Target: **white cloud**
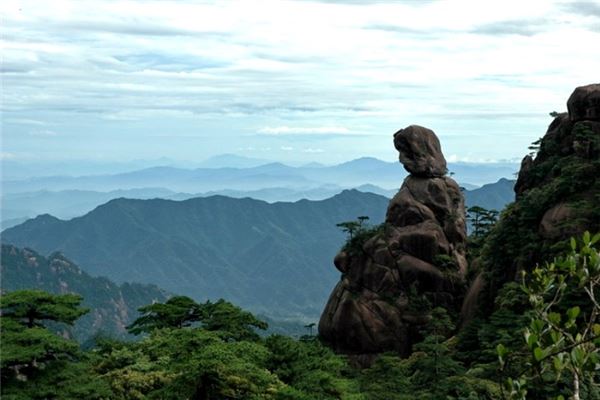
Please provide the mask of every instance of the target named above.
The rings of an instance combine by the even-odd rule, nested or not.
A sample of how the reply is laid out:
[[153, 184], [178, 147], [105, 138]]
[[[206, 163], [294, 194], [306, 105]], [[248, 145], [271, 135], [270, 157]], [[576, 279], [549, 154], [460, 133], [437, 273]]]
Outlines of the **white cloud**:
[[[497, 2], [447, 1], [421, 2], [372, 2], [266, 1], [194, 2], [71, 0], [39, 1], [7, 0], [0, 2], [3, 94], [1, 109], [5, 122], [42, 121], [62, 134], [54, 141], [75, 154], [94, 155], [89, 139], [108, 144], [113, 133], [114, 148], [133, 158], [146, 157], [155, 149], [192, 156], [191, 147], [162, 146], [160, 142], [144, 143], [134, 149], [119, 145], [126, 137], [147, 137], [166, 128], [183, 136], [190, 132], [209, 131], [215, 138], [214, 149], [225, 148], [235, 136], [247, 138], [242, 148], [280, 147], [277, 136], [294, 135], [305, 141], [316, 135], [336, 141], [338, 155], [350, 154], [348, 136], [361, 147], [353, 150], [382, 154], [388, 151], [389, 141], [357, 140], [368, 125], [368, 134], [386, 134], [413, 122], [434, 127], [439, 134], [471, 133], [464, 126], [488, 136], [532, 135], [532, 140], [543, 134], [546, 113], [562, 108], [573, 87], [597, 81], [600, 57], [589, 45], [600, 41], [597, 14], [582, 15], [582, 2], [547, 2], [542, 0]], [[499, 159], [514, 157], [527, 150], [513, 145], [486, 146], [466, 140], [451, 151], [461, 158], [468, 147]], [[29, 151], [31, 140], [20, 139], [16, 130], [7, 150], [13, 152]], [[540, 115], [540, 119], [516, 127], [507, 123], [515, 114]], [[452, 115], [460, 115], [452, 125], [447, 120]]]
[[294, 149], [294, 147], [290, 146], [280, 146], [280, 149], [283, 151], [293, 151]]
[[258, 133], [270, 135], [279, 135], [302, 134], [351, 134], [352, 132], [347, 128], [339, 126], [330, 126], [308, 127], [298, 127], [280, 126], [275, 127], [265, 127], [258, 130]]
[[35, 125], [40, 126], [45, 125], [47, 124], [43, 121], [38, 120], [23, 118], [8, 118], [10, 119], [6, 119], [2, 122], [16, 124], [31, 125]]
[[302, 151], [302, 152], [307, 153], [324, 153], [324, 150], [320, 148], [304, 148]]

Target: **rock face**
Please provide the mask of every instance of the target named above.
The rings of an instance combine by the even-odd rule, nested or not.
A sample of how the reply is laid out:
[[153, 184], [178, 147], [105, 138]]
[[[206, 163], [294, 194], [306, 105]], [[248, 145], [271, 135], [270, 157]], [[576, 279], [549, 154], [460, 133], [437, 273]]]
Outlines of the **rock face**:
[[445, 175], [447, 171], [446, 161], [441, 151], [440, 143], [437, 137], [432, 130], [416, 125], [412, 125], [408, 127], [400, 130], [394, 134], [394, 143], [395, 147], [399, 152], [399, 159], [407, 171], [415, 176], [424, 177], [441, 177]]
[[593, 120], [600, 121], [600, 84], [591, 84], [585, 86], [577, 87], [568, 100], [567, 104], [570, 120], [574, 122], [585, 120]]
[[539, 150], [534, 160], [530, 155], [524, 158], [515, 188], [517, 200], [523, 200], [534, 189], [541, 191], [553, 184], [557, 188], [551, 191], [552, 196], [541, 209], [537, 221], [538, 234], [543, 239], [557, 241], [572, 235], [577, 235], [597, 224], [597, 212], [583, 213], [588, 209], [597, 207], [581, 207], [587, 203], [597, 203], [598, 189], [598, 176], [600, 165], [600, 84], [591, 84], [576, 88], [567, 101], [568, 112], [557, 115], [539, 144]]
[[333, 290], [319, 323], [319, 334], [339, 352], [366, 356], [387, 351], [395, 351], [406, 356], [419, 333], [429, 319], [424, 302], [453, 308], [457, 298], [462, 296], [464, 275], [467, 267], [465, 252], [466, 234], [464, 200], [456, 181], [445, 176], [446, 164], [438, 138], [430, 129], [412, 125], [394, 134], [394, 143], [400, 154], [400, 160], [411, 174], [405, 180], [400, 190], [389, 203], [385, 223], [360, 240], [350, 241], [334, 259], [334, 264], [342, 274], [341, 280]]

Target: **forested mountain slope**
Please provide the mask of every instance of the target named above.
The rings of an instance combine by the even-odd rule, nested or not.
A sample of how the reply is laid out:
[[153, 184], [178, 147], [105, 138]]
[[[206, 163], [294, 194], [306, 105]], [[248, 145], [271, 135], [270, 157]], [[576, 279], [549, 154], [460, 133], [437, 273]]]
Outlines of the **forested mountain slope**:
[[95, 334], [100, 332], [114, 336], [124, 336], [126, 332], [125, 327], [138, 317], [138, 308], [154, 301], [163, 301], [169, 297], [167, 293], [155, 286], [135, 283], [125, 283], [118, 285], [108, 279], [101, 277], [93, 277], [83, 271], [75, 264], [60, 253], [54, 253], [47, 257], [41, 255], [30, 249], [22, 249], [8, 245], [2, 245], [0, 272], [2, 277], [1, 287], [3, 292], [8, 292], [24, 289], [37, 289], [56, 294], [74, 293], [83, 296], [83, 306], [90, 308], [90, 312], [80, 318], [70, 330], [73, 337], [81, 341], [91, 338]]
[[340, 276], [331, 266], [331, 260], [344, 241], [344, 234], [336, 227], [337, 223], [367, 214], [375, 224], [382, 221], [388, 201], [384, 196], [349, 190], [324, 201], [303, 200], [293, 203], [269, 203], [251, 199], [235, 199], [219, 196], [182, 201], [117, 199], [102, 205], [84, 216], [66, 222], [45, 214], [2, 233], [2, 242], [34, 248], [45, 254], [61, 250], [93, 275], [105, 276], [117, 282], [131, 281], [156, 284], [168, 291], [193, 297], [199, 300], [225, 298], [253, 311], [280, 318], [308, 317], [315, 318], [321, 311], [329, 288]]

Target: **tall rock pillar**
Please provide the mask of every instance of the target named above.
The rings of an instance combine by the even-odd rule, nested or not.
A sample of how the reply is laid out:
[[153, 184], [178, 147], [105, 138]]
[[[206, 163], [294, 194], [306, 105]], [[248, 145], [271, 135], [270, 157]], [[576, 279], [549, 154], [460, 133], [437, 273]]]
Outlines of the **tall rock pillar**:
[[400, 162], [410, 174], [389, 204], [385, 223], [362, 241], [353, 240], [346, 245], [334, 259], [334, 264], [342, 274], [341, 280], [334, 289], [320, 319], [319, 330], [321, 337], [341, 353], [367, 355], [394, 350], [402, 355], [409, 354], [412, 343], [429, 320], [428, 309], [432, 306], [455, 307], [464, 290], [464, 276], [467, 266], [465, 254], [466, 228], [463, 196], [456, 182], [447, 176], [447, 167], [438, 139], [433, 131], [423, 127], [412, 125], [394, 134], [394, 144], [399, 153]]

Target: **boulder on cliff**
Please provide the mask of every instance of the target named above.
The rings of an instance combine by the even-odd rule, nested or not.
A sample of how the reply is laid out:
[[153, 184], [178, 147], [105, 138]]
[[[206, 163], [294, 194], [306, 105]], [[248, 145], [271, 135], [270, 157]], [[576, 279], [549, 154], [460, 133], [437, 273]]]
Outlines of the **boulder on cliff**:
[[433, 131], [424, 127], [416, 125], [412, 125], [408, 127], [400, 130], [394, 134], [394, 143], [395, 147], [399, 152], [399, 159], [409, 173], [421, 177], [443, 177], [447, 172], [447, 168], [446, 161], [442, 153], [439, 140]]
[[457, 304], [456, 298], [462, 297], [463, 279], [467, 266], [465, 253], [466, 233], [464, 199], [457, 183], [445, 175], [447, 169], [438, 138], [430, 129], [412, 125], [394, 134], [394, 143], [400, 154], [400, 160], [411, 174], [405, 180], [399, 191], [389, 204], [385, 223], [361, 241], [351, 240], [335, 258], [334, 264], [342, 273], [341, 280], [332, 292], [319, 323], [319, 334], [338, 351], [344, 353], [365, 356], [393, 350], [406, 356], [428, 320], [428, 307], [439, 305], [451, 308]]
[[592, 84], [584, 86], [577, 87], [567, 101], [567, 106], [570, 120], [574, 122], [585, 120], [591, 120], [600, 121], [600, 84]]

